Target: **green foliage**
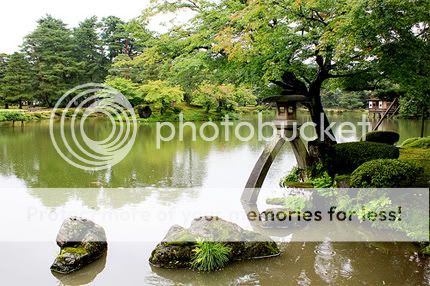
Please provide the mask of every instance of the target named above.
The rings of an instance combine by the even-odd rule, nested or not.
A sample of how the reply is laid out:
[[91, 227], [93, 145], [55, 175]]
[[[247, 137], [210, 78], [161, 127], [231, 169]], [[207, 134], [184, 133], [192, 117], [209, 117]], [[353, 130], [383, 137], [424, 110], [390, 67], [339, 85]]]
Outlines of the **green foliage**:
[[323, 172], [325, 173], [320, 177], [318, 177], [312, 180], [313, 186], [316, 188], [329, 188], [332, 186], [333, 182], [332, 178], [331, 178], [327, 172]]
[[210, 83], [205, 81], [195, 90], [192, 96], [192, 102], [193, 104], [201, 106], [205, 108], [208, 113], [211, 108], [215, 108], [217, 112], [233, 110], [239, 105], [255, 104], [256, 97], [254, 96], [252, 91], [244, 86], [237, 87], [232, 84], [224, 84], [218, 85]]
[[35, 80], [35, 95], [38, 100], [49, 106], [53, 106], [56, 101], [62, 95], [69, 89], [75, 85], [78, 71], [78, 63], [73, 54], [74, 50], [74, 44], [71, 31], [67, 28], [65, 23], [48, 15], [44, 18], [38, 21], [38, 26], [33, 32], [26, 36], [23, 47], [33, 65], [37, 80]]
[[286, 182], [301, 182], [302, 178], [302, 170], [297, 167], [293, 167], [293, 168], [289, 173], [288, 175], [284, 177], [283, 181]]
[[422, 249], [421, 252], [425, 255], [430, 256], [430, 245], [428, 245]]
[[364, 188], [372, 187], [381, 188], [406, 187], [411, 187], [422, 172], [422, 168], [411, 162], [393, 159], [381, 159], [377, 160], [373, 160], [365, 163], [359, 167], [352, 173], [351, 180], [351, 187]]
[[79, 26], [73, 29], [74, 54], [74, 58], [79, 62], [78, 67], [78, 77], [80, 83], [95, 82], [103, 82], [107, 74], [107, 68], [108, 60], [105, 58], [103, 42], [100, 37], [98, 30], [102, 27], [102, 26], [95, 15], [79, 23]]
[[139, 105], [143, 102], [143, 98], [142, 94], [139, 90], [139, 89], [138, 85], [127, 79], [118, 77], [114, 78], [108, 78], [104, 83], [116, 89], [122, 93], [130, 102], [133, 106]]
[[[140, 86], [159, 81], [180, 87], [187, 104], [192, 102], [209, 110], [216, 109], [219, 113], [231, 111], [237, 107], [255, 104], [256, 98], [276, 94], [303, 94], [313, 102], [307, 106], [314, 115], [323, 111], [320, 101], [327, 107], [350, 108], [362, 108], [369, 94], [360, 90], [381, 88], [381, 81], [402, 91], [402, 111], [417, 116], [430, 107], [427, 98], [429, 94], [430, 63], [427, 1], [417, 0], [412, 6], [401, 0], [377, 1], [293, 1], [289, 0], [273, 1], [247, 1], [225, 0], [218, 1], [154, 0], [141, 16], [127, 23], [115, 16], [107, 16], [100, 21], [95, 17], [89, 17], [71, 31], [63, 22], [48, 15], [40, 20], [36, 29], [26, 37], [23, 46], [24, 59], [32, 66], [21, 71], [35, 71], [26, 83], [18, 86], [23, 90], [10, 92], [0, 91], [0, 99], [7, 103], [6, 96], [12, 100], [25, 101], [29, 99], [38, 104], [50, 106], [67, 90], [76, 85], [88, 82], [104, 82], [107, 73], [113, 78], [122, 78]], [[151, 33], [148, 28], [152, 16], [186, 10], [191, 10], [194, 16], [186, 25], [174, 25], [165, 34]], [[8, 57], [0, 55], [0, 81], [3, 77]], [[28, 74], [15, 72], [13, 78], [26, 78]], [[319, 124], [319, 116], [313, 115], [312, 120]], [[163, 113], [167, 104], [161, 104]], [[327, 90], [320, 96], [323, 87]]]
[[365, 162], [377, 159], [397, 159], [399, 156], [399, 150], [394, 146], [381, 143], [369, 142], [352, 142], [350, 143], [343, 143], [334, 145], [331, 151], [329, 152], [327, 160], [329, 170], [331, 174], [349, 174]]
[[196, 248], [192, 250], [195, 254], [192, 259], [191, 266], [192, 268], [200, 271], [204, 271], [208, 272], [215, 271], [221, 269], [228, 263], [231, 251], [231, 248], [227, 247], [223, 243], [215, 242], [198, 241]]
[[297, 211], [301, 211], [305, 208], [306, 204], [306, 198], [302, 196], [287, 196], [284, 201], [284, 205], [287, 209]]
[[321, 98], [322, 102], [325, 108], [332, 108], [347, 109], [352, 110], [365, 108], [367, 105], [368, 94], [362, 91], [356, 92], [346, 91], [339, 88], [335, 88], [332, 92], [329, 87], [322, 93]]
[[[133, 44], [126, 29], [126, 23], [119, 18], [115, 16], [110, 16], [103, 18], [101, 22], [102, 28], [101, 38], [104, 45], [108, 47], [107, 49], [107, 53], [109, 61], [112, 62], [115, 57], [124, 52], [130, 56], [133, 54]], [[123, 50], [127, 47], [126, 51]]]
[[368, 133], [367, 133], [365, 137], [365, 141], [370, 142], [374, 142], [383, 143], [387, 144], [392, 145], [399, 141], [400, 136], [397, 132], [389, 131], [373, 131]]
[[430, 153], [427, 148], [400, 148], [400, 157], [399, 159], [413, 162], [417, 164], [424, 169], [424, 173], [418, 177], [415, 185], [421, 187], [426, 187], [430, 186]]
[[430, 148], [430, 137], [426, 137], [422, 138], [421, 137], [417, 137], [415, 138], [410, 138], [406, 140], [402, 143], [400, 147], [403, 148]]
[[4, 103], [10, 104], [11, 103], [18, 103], [21, 108], [24, 100], [31, 100], [32, 95], [32, 91], [34, 76], [33, 69], [28, 59], [23, 53], [14, 53], [8, 57], [4, 68], [2, 77], [0, 79], [0, 94], [3, 94], [2, 98]]
[[150, 103], [154, 103], [160, 110], [160, 114], [162, 115], [168, 110], [173, 108], [175, 103], [179, 103], [183, 101], [184, 97], [184, 92], [180, 87], [176, 86], [172, 86], [167, 82], [159, 80], [154, 81], [150, 81], [146, 84], [142, 85], [139, 90], [143, 95], [146, 102]]
[[23, 121], [28, 121], [32, 119], [32, 116], [23, 112], [15, 111], [0, 111], [0, 122], [5, 121], [11, 121], [13, 122], [18, 121], [25, 122]]

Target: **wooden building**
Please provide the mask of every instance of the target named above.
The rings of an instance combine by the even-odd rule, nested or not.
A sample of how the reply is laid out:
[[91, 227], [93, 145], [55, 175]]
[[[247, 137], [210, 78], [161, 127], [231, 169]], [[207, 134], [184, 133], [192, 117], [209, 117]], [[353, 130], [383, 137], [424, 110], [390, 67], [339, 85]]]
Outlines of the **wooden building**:
[[395, 101], [390, 101], [383, 99], [376, 98], [372, 98], [368, 100], [368, 105], [369, 117], [371, 117], [376, 118], [374, 117], [381, 118], [385, 113], [386, 115], [387, 116], [392, 116], [398, 113], [400, 106], [397, 99], [393, 100]]

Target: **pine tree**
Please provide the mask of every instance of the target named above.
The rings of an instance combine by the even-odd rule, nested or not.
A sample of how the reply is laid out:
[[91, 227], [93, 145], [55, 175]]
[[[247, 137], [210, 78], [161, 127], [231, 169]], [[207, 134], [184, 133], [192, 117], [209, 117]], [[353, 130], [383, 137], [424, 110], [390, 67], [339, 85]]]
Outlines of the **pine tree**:
[[101, 25], [98, 21], [96, 16], [86, 19], [80, 23], [78, 27], [74, 29], [73, 34], [75, 45], [74, 55], [79, 64], [79, 82], [83, 84], [89, 82], [103, 82], [107, 74], [107, 69], [108, 61], [104, 55], [103, 43], [98, 32]]
[[125, 23], [119, 18], [114, 16], [110, 16], [102, 19], [102, 39], [104, 44], [107, 48], [107, 57], [111, 63], [115, 57], [122, 53], [126, 54], [130, 56], [133, 54], [133, 43], [130, 38], [128, 33], [125, 28]]
[[62, 21], [48, 15], [38, 21], [38, 25], [36, 29], [25, 38], [23, 47], [34, 66], [35, 74], [35, 97], [42, 103], [48, 106], [53, 106], [58, 99], [69, 89], [73, 87], [78, 81], [78, 63], [73, 54], [75, 49], [71, 31], [66, 26]]
[[32, 97], [32, 80], [33, 78], [32, 67], [25, 55], [21, 53], [16, 52], [9, 57], [7, 63], [3, 78], [1, 80], [2, 92], [4, 95], [4, 99], [5, 105], [12, 103], [18, 103], [21, 109], [24, 101], [29, 101]]
[[1, 53], [0, 56], [0, 100], [3, 104], [4, 103], [6, 109], [8, 108], [8, 104], [7, 103], [5, 100], [5, 95], [2, 88], [3, 85], [2, 80], [4, 77], [5, 71], [6, 73], [8, 55], [3, 53]]

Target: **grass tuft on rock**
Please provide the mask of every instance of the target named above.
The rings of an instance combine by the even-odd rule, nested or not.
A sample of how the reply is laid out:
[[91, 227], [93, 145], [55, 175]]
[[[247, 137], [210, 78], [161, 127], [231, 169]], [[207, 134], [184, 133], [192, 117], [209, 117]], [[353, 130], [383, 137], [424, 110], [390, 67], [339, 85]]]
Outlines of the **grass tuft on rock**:
[[223, 268], [228, 263], [231, 251], [231, 248], [227, 247], [222, 243], [216, 242], [212, 242], [198, 241], [196, 248], [192, 250], [195, 254], [192, 259], [191, 266], [195, 270], [209, 272], [218, 270]]

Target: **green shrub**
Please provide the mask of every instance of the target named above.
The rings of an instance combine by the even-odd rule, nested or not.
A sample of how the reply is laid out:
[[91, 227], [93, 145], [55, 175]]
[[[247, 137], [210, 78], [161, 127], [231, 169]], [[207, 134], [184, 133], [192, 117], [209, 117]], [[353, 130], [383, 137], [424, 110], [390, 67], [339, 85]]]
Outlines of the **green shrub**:
[[430, 256], [430, 245], [425, 246], [427, 247], [422, 248], [421, 252], [425, 255], [428, 256]]
[[301, 180], [301, 176], [302, 170], [296, 167], [293, 167], [293, 168], [289, 173], [288, 175], [284, 177], [283, 182], [300, 182]]
[[327, 162], [330, 175], [339, 174], [348, 174], [353, 172], [357, 168], [365, 162], [377, 159], [397, 159], [399, 156], [399, 151], [397, 147], [381, 143], [369, 142], [353, 142], [349, 143], [343, 143], [334, 145], [328, 155]]
[[391, 131], [373, 131], [366, 134], [366, 136], [365, 141], [370, 142], [374, 142], [383, 143], [387, 144], [392, 145], [399, 141], [400, 137], [398, 133]]
[[414, 138], [410, 138], [404, 141], [401, 145], [402, 148], [430, 148], [430, 135], [429, 137], [425, 137], [421, 138], [421, 137]]
[[380, 159], [367, 162], [362, 165], [353, 172], [351, 178], [351, 187], [373, 187], [382, 188], [405, 187], [412, 187], [416, 179], [422, 172], [422, 168], [411, 162], [394, 159]]
[[194, 269], [201, 271], [215, 271], [221, 269], [226, 265], [229, 260], [231, 249], [223, 244], [218, 242], [212, 242], [198, 241], [196, 248], [192, 250], [195, 254], [192, 259], [191, 266]]
[[333, 182], [332, 178], [331, 178], [327, 172], [326, 172], [321, 176], [312, 180], [313, 186], [316, 188], [329, 188], [332, 186]]
[[32, 116], [21, 111], [3, 111], [5, 112], [0, 112], [0, 121], [11, 121], [13, 122], [18, 121], [22, 121], [22, 122], [31, 120], [32, 118]]

